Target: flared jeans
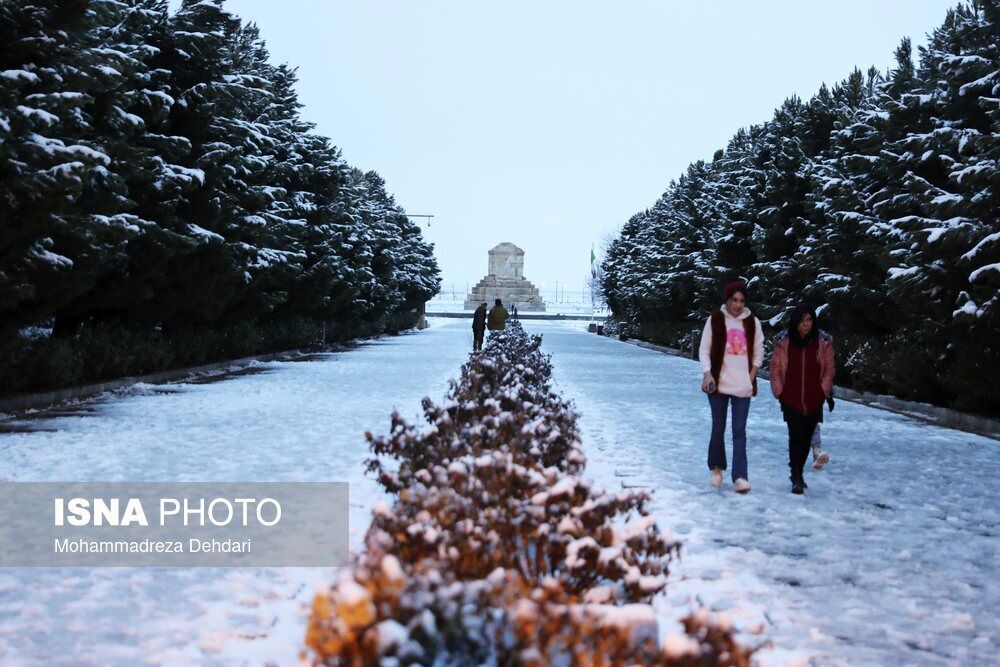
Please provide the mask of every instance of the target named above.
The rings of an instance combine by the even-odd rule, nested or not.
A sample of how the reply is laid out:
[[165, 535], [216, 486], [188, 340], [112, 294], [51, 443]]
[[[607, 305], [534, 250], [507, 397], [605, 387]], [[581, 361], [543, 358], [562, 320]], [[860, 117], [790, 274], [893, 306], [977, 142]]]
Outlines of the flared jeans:
[[729, 404], [732, 403], [732, 430], [733, 454], [732, 481], [742, 478], [749, 481], [746, 445], [746, 425], [751, 401], [751, 397], [737, 397], [718, 393], [708, 394], [712, 417], [712, 429], [708, 454], [708, 469], [718, 468], [724, 470], [728, 467], [724, 439]]

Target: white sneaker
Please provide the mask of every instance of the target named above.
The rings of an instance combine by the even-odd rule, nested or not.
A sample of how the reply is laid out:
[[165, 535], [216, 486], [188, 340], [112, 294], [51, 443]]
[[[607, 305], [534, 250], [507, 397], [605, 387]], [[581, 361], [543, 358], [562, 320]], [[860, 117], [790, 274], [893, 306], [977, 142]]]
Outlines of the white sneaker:
[[711, 486], [717, 488], [721, 486], [723, 478], [721, 469], [716, 468], [712, 470], [711, 481]]
[[830, 455], [825, 452], [820, 452], [818, 456], [814, 456], [813, 468], [817, 470], [821, 470], [830, 460]]
[[742, 494], [748, 493], [750, 491], [751, 487], [750, 483], [746, 479], [742, 478], [738, 478], [734, 483], [733, 487], [735, 492]]

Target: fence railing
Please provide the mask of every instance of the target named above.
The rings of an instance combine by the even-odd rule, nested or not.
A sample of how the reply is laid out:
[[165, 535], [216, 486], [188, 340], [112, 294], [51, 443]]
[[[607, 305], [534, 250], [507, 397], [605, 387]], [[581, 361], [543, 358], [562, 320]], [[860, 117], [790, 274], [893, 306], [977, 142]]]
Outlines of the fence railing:
[[[605, 308], [600, 299], [592, 296], [592, 292], [589, 286], [580, 287], [574, 286], [570, 282], [570, 286], [561, 285], [557, 288], [553, 286], [539, 287], [539, 292], [545, 302], [547, 310], [558, 309], [563, 312], [591, 312], [591, 308], [596, 308], [598, 312], [602, 312]], [[461, 310], [469, 292], [476, 283], [447, 283], [442, 286], [441, 292], [428, 303], [430, 310], [441, 310], [442, 306], [454, 306]]]

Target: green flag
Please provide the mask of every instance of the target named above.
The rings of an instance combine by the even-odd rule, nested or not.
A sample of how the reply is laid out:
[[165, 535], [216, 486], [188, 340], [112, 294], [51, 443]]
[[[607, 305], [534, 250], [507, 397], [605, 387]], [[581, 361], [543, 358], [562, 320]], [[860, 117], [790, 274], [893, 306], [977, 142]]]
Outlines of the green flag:
[[596, 261], [596, 256], [593, 247], [591, 248], [590, 259], [592, 277], [596, 277], [596, 269], [594, 265], [595, 259]]

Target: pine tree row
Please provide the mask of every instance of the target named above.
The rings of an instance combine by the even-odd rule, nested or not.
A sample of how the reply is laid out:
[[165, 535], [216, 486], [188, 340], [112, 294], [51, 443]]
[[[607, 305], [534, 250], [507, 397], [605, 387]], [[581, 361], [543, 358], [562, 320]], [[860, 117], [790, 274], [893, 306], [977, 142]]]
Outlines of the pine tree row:
[[708, 310], [718, 306], [720, 284], [738, 276], [750, 280], [753, 306], [766, 324], [781, 326], [785, 315], [798, 300], [810, 301], [838, 337], [838, 380], [861, 388], [993, 414], [1000, 412], [1000, 395], [981, 381], [1000, 372], [1000, 221], [1000, 8], [995, 0], [978, 0], [957, 5], [931, 34], [915, 66], [910, 41], [904, 39], [895, 54], [896, 66], [887, 73], [854, 71], [846, 80], [803, 101], [795, 97], [786, 100], [767, 123], [740, 130], [711, 162], [697, 161], [650, 208], [633, 216], [609, 248], [603, 266], [603, 288], [612, 311], [631, 334], [678, 344], [702, 323]]
[[[5, 357], [8, 368], [25, 353], [24, 331], [51, 329], [52, 338], [84, 344], [98, 332], [166, 337], [244, 328], [286, 327], [292, 320], [326, 328], [331, 337], [342, 338], [381, 331], [438, 291], [438, 271], [431, 249], [374, 172], [363, 173], [347, 165], [336, 148], [300, 117], [294, 68], [272, 65], [256, 27], [242, 22], [224, 9], [222, 0], [186, 0], [172, 16], [165, 0], [28, 0], [0, 4], [0, 280], [0, 347], [17, 348]], [[34, 387], [7, 377], [0, 391]]]

